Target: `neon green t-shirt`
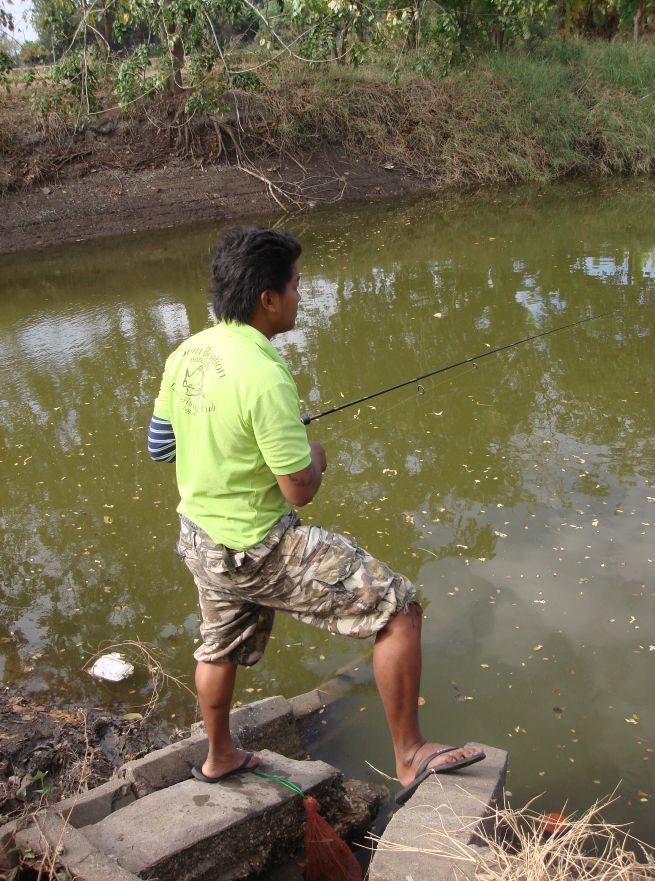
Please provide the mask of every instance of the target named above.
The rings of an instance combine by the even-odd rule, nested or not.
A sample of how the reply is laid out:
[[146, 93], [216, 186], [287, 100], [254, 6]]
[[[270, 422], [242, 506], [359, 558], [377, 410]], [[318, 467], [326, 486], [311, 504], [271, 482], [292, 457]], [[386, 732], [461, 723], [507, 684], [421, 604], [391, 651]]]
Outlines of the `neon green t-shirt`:
[[236, 550], [244, 550], [260, 542], [276, 522], [291, 509], [280, 490], [275, 477], [300, 471], [310, 465], [311, 457], [306, 431], [301, 421], [297, 389], [288, 368], [268, 339], [252, 326], [234, 323], [220, 323], [189, 338], [170, 355], [166, 362], [160, 390], [154, 406], [154, 416], [171, 421], [176, 439], [176, 473], [181, 500], [177, 510], [209, 534], [214, 541]]

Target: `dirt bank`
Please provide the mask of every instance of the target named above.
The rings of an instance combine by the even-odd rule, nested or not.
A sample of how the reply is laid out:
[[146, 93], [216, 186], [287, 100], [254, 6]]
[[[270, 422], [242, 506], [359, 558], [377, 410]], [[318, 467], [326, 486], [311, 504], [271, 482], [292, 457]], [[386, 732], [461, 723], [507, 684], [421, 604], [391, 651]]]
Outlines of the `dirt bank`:
[[111, 778], [117, 768], [125, 762], [140, 757], [171, 742], [148, 723], [138, 718], [123, 718], [98, 709], [41, 705], [29, 700], [16, 690], [4, 686], [0, 691], [0, 818], [0, 822], [23, 813], [30, 807], [57, 802], [63, 797], [98, 786]]
[[422, 191], [426, 184], [415, 176], [395, 168], [387, 169], [375, 163], [343, 157], [314, 156], [303, 163], [303, 168], [290, 162], [286, 167], [264, 168], [261, 175], [269, 177], [270, 185], [237, 166], [195, 164], [185, 159], [175, 159], [162, 167], [131, 170], [101, 168], [82, 171], [75, 167], [59, 175], [57, 181], [4, 193], [0, 198], [0, 253], [8, 253], [101, 237], [236, 218], [272, 210], [281, 214], [281, 203], [290, 211], [305, 209], [335, 201], [371, 198]]
[[96, 237], [236, 218], [263, 212], [306, 209], [329, 202], [486, 185], [547, 182], [570, 177], [648, 176], [655, 172], [655, 104], [650, 98], [655, 88], [655, 46], [576, 43], [574, 48], [557, 42], [543, 46], [537, 54], [493, 53], [444, 77], [427, 78], [409, 74], [392, 83], [385, 68], [313, 70], [287, 59], [254, 91], [235, 88], [223, 92], [224, 107], [219, 111], [187, 113], [184, 97], [160, 97], [119, 112], [109, 80], [99, 98], [101, 109], [80, 120], [55, 109], [34, 114], [31, 101], [49, 90], [45, 80], [31, 97], [21, 79], [0, 101], [0, 254]]

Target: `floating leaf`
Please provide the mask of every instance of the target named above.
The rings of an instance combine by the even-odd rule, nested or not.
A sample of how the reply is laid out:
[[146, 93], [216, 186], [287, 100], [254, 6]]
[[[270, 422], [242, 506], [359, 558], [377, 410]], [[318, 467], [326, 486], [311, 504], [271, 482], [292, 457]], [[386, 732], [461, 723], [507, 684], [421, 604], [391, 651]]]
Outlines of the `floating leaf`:
[[137, 712], [134, 712], [125, 714], [121, 717], [124, 721], [143, 721], [143, 715]]
[[559, 813], [551, 812], [543, 815], [543, 831], [549, 834], [559, 834], [565, 832], [569, 827], [566, 816]]

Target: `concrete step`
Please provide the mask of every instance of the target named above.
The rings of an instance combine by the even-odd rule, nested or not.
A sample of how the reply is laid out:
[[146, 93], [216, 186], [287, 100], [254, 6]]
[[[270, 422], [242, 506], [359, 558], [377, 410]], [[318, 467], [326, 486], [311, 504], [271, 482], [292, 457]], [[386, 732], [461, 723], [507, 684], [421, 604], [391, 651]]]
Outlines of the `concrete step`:
[[493, 866], [491, 850], [476, 833], [487, 824], [490, 835], [495, 826], [496, 809], [503, 806], [508, 760], [507, 752], [483, 744], [467, 743], [466, 746], [484, 746], [486, 760], [461, 770], [429, 776], [402, 808], [397, 811], [387, 826], [373, 857], [368, 874], [368, 881], [405, 881], [408, 877], [414, 881], [477, 881], [479, 865], [485, 860]]
[[[286, 787], [253, 774], [240, 774], [213, 786], [190, 778], [143, 797], [110, 814], [100, 821], [80, 830], [98, 849], [117, 861], [124, 868], [142, 878], [156, 878], [160, 881], [239, 881], [282, 861], [301, 844], [304, 833], [304, 811], [301, 798]], [[341, 772], [323, 762], [295, 760], [264, 750], [259, 753], [265, 761], [262, 770], [285, 777], [320, 802], [321, 813], [328, 821], [343, 799], [344, 792]]]

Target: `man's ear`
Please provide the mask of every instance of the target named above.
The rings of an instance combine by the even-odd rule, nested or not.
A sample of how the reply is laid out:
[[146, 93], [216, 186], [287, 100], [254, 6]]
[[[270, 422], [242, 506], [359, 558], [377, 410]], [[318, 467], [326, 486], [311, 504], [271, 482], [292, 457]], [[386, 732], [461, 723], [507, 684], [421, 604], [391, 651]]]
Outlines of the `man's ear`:
[[275, 292], [269, 289], [265, 289], [260, 295], [260, 302], [263, 309], [267, 312], [276, 312], [279, 299], [279, 295]]

